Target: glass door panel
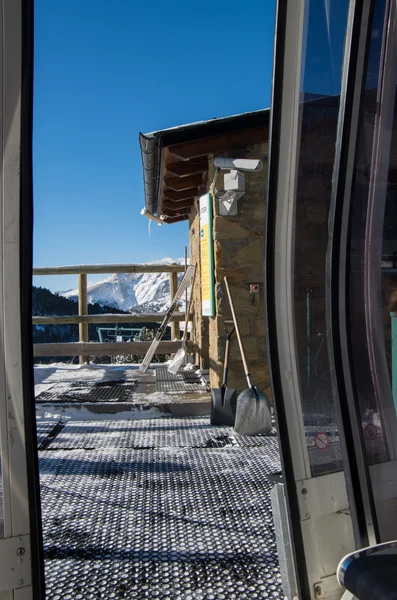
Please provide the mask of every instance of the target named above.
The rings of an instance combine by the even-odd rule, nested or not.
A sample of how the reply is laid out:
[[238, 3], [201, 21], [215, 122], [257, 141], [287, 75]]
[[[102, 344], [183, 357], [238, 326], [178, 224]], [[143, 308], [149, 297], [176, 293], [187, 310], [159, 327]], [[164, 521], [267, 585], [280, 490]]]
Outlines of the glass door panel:
[[[277, 543], [281, 554], [293, 548], [296, 578], [300, 592], [289, 596], [303, 598], [338, 598], [343, 594], [335, 576], [338, 563], [348, 548], [353, 550], [356, 541], [354, 501], [350, 503], [342, 444], [344, 439], [339, 430], [340, 421], [335, 401], [328, 341], [327, 290], [327, 270], [330, 211], [341, 104], [341, 93], [344, 80], [345, 46], [349, 57], [352, 40], [350, 23], [359, 12], [352, 0], [331, 0], [323, 2], [304, 0], [279, 0], [270, 146], [266, 280], [267, 320], [274, 399], [283, 465], [284, 486], [274, 503], [279, 514], [283, 514], [282, 498], [286, 498], [289, 531]], [[294, 589], [291, 577], [284, 590]], [[287, 555], [286, 563], [293, 564]]]
[[397, 119], [396, 90], [397, 68], [396, 5], [394, 0], [374, 0], [364, 86], [361, 90], [357, 129], [355, 161], [353, 165], [351, 194], [345, 192], [344, 201], [348, 206], [346, 323], [349, 346], [350, 372], [357, 412], [351, 417], [357, 425], [355, 440], [362, 447], [365, 465], [369, 475], [365, 489], [373, 500], [375, 532], [379, 542], [397, 538], [397, 422], [392, 390], [397, 385], [394, 374], [393, 337], [394, 315], [396, 307], [397, 271], [397, 199], [395, 175], [397, 167]]
[[1, 442], [1, 438], [0, 441], [0, 538], [4, 538], [4, 514], [3, 493], [3, 467], [2, 463]]
[[[377, 370], [374, 362], [374, 352], [384, 354], [384, 347], [375, 351], [374, 324], [375, 313], [380, 309], [372, 303], [374, 294], [368, 295], [369, 285], [375, 285], [380, 301], [382, 293], [386, 304], [390, 304], [390, 293], [387, 288], [392, 288], [393, 274], [381, 281], [381, 262], [388, 263], [387, 247], [383, 257], [379, 238], [377, 246], [377, 263], [373, 271], [375, 257], [373, 253], [374, 247], [369, 248], [369, 233], [373, 237], [375, 232], [371, 225], [373, 210], [371, 196], [378, 204], [378, 221], [383, 219], [387, 189], [387, 167], [384, 166], [381, 173], [377, 165], [379, 133], [379, 108], [381, 99], [387, 28], [389, 13], [387, 0], [376, 0], [374, 14], [365, 89], [362, 94], [361, 111], [358, 134], [358, 148], [354, 184], [351, 201], [350, 230], [349, 318], [353, 365], [354, 382], [361, 415], [361, 422], [366, 453], [369, 464], [383, 462], [390, 459], [390, 436], [386, 435], [391, 420], [382, 397], [391, 393], [385, 390], [389, 384], [385, 381], [389, 376], [386, 369], [383, 374], [382, 393], [378, 387]], [[382, 347], [386, 341], [388, 360], [383, 362], [383, 369], [391, 360], [390, 309], [387, 314], [380, 315], [382, 322], [381, 329]], [[392, 221], [387, 224], [388, 238], [392, 237]], [[386, 246], [392, 247], [392, 240], [388, 239]], [[388, 163], [389, 157], [387, 152], [384, 158]], [[392, 119], [391, 113], [388, 118], [391, 125]], [[375, 362], [379, 364], [379, 354]], [[380, 229], [377, 236], [383, 235]], [[392, 217], [391, 205], [389, 211]]]
[[293, 255], [294, 277], [294, 314], [296, 349], [306, 443], [308, 450], [311, 475], [315, 476], [342, 470], [343, 466], [332, 391], [326, 337], [326, 261], [328, 237], [328, 216], [330, 201], [339, 109], [344, 43], [349, 4], [349, 0], [332, 0], [328, 2], [315, 2], [307, 0], [305, 4], [306, 34], [300, 92], [300, 133], [298, 141], [298, 155]]

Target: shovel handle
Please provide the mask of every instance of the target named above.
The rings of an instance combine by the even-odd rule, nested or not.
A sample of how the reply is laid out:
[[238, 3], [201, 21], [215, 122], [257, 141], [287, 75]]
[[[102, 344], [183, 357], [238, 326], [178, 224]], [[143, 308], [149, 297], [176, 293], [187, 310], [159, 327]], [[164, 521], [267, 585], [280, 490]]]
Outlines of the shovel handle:
[[183, 336], [181, 341], [186, 342], [188, 325], [190, 319], [190, 315], [193, 299], [193, 288], [195, 280], [197, 268], [195, 267], [194, 274], [191, 282], [190, 293], [190, 297], [189, 302], [187, 307], [185, 306], [186, 313], [185, 316], [185, 326]]
[[244, 349], [239, 328], [237, 320], [233, 302], [230, 291], [229, 285], [226, 277], [224, 277], [224, 281], [228, 297], [233, 319], [234, 325], [236, 332], [243, 364], [248, 384], [251, 389], [252, 387], [252, 382], [247, 363]]
[[229, 358], [230, 350], [231, 337], [231, 333], [227, 335], [227, 337], [225, 349], [225, 357], [224, 364], [223, 377], [222, 386], [225, 387], [227, 383], [228, 375]]

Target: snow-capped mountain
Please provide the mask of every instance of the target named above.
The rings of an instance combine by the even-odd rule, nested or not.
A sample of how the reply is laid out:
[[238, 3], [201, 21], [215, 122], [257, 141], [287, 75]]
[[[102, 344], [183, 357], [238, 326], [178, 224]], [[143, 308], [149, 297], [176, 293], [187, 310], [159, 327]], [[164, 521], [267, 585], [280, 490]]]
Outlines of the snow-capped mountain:
[[[129, 274], [114, 274], [104, 280], [88, 286], [88, 302], [111, 306], [117, 309], [137, 313], [149, 313], [165, 311], [170, 305], [170, 294], [169, 273], [131, 273]], [[184, 258], [176, 259], [166, 258], [161, 260], [146, 264], [184, 264]], [[77, 289], [61, 293], [67, 298], [77, 301]], [[184, 302], [180, 306], [184, 311]]]

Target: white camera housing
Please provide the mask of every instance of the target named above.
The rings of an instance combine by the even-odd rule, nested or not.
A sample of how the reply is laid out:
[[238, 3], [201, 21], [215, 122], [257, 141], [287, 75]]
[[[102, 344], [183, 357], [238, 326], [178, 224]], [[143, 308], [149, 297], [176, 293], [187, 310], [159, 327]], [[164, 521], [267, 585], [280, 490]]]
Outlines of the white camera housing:
[[224, 175], [224, 187], [225, 191], [245, 192], [245, 178], [242, 172], [236, 170], [232, 170]]
[[157, 222], [157, 223], [160, 227], [163, 223], [165, 218], [162, 214], [160, 217], [157, 217], [146, 210], [146, 208], [142, 208], [141, 213], [141, 215], [145, 216], [151, 220]]
[[257, 172], [261, 171], [263, 167], [263, 162], [259, 159], [250, 159], [228, 158], [216, 157], [214, 160], [214, 166], [222, 170], [231, 170], [246, 171]]
[[244, 171], [257, 172], [263, 168], [263, 162], [259, 159], [251, 159], [229, 158], [218, 157], [214, 159], [214, 166], [218, 169], [231, 171], [224, 176], [224, 189], [216, 191], [216, 197], [219, 202], [219, 211], [221, 216], [234, 216], [238, 214], [237, 202], [245, 193], [245, 180]]

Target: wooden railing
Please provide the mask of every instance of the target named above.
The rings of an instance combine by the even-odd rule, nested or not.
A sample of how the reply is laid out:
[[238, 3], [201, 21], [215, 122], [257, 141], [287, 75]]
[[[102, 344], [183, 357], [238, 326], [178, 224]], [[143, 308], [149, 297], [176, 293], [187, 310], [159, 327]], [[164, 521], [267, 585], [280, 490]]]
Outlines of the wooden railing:
[[[178, 279], [177, 275], [185, 270], [183, 265], [170, 265], [114, 264], [102, 264], [100, 265], [83, 265], [52, 267], [37, 267], [33, 269], [33, 276], [54, 275], [78, 275], [78, 315], [48, 316], [32, 316], [33, 324], [41, 325], [56, 324], [79, 324], [79, 342], [61, 343], [46, 343], [34, 344], [34, 356], [38, 357], [51, 356], [80, 356], [80, 362], [88, 362], [88, 355], [94, 355], [145, 354], [151, 342], [125, 342], [101, 343], [88, 341], [88, 323], [117, 323], [162, 322], [165, 313], [141, 314], [110, 314], [88, 315], [87, 274], [139, 273], [169, 273], [170, 281], [170, 298], [174, 298], [178, 285]], [[177, 341], [161, 341], [157, 353], [162, 354], [174, 353], [182, 345]], [[179, 337], [179, 331], [178, 322], [185, 320], [185, 313], [175, 312], [171, 319], [171, 336], [173, 340]]]

